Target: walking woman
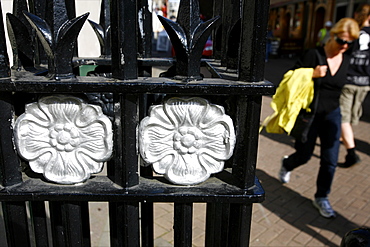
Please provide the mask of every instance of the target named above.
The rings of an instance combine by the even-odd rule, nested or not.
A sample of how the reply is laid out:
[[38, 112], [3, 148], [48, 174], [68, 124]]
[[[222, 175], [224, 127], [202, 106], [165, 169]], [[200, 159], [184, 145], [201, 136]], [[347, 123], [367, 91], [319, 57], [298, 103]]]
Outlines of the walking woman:
[[310, 109], [315, 112], [314, 119], [308, 133], [308, 139], [303, 143], [301, 138], [296, 138], [295, 145], [295, 152], [289, 156], [285, 156], [282, 160], [282, 166], [278, 176], [282, 183], [288, 183], [292, 170], [308, 162], [312, 156], [318, 136], [320, 139], [321, 152], [320, 157], [320, 166], [316, 183], [317, 190], [314, 196], [313, 204], [319, 211], [322, 216], [328, 218], [335, 217], [336, 215], [329, 202], [328, 198], [337, 165], [340, 142], [339, 140], [341, 133], [341, 114], [339, 104], [339, 100], [342, 88], [346, 82], [346, 76], [349, 63], [349, 56], [344, 53], [349, 47], [359, 36], [359, 27], [355, 20], [351, 18], [343, 18], [331, 29], [329, 38], [324, 47], [320, 47], [308, 50], [297, 63], [293, 69], [304, 68], [313, 68], [312, 78], [314, 79], [314, 98], [312, 102], [317, 100], [317, 104], [311, 103]]

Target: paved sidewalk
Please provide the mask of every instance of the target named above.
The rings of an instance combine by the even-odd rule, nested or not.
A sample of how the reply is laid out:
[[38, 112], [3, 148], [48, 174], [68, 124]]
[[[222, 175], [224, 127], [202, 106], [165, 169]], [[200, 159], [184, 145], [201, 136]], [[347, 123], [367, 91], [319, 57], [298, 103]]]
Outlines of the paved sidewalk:
[[[359, 125], [355, 127], [355, 132], [357, 147], [363, 163], [352, 168], [346, 169], [338, 168], [335, 177], [330, 198], [333, 207], [337, 212], [338, 216], [334, 219], [324, 219], [312, 205], [313, 194], [315, 193], [315, 182], [319, 166], [319, 142], [317, 146], [313, 158], [305, 165], [293, 171], [290, 183], [282, 185], [277, 179], [277, 174], [280, 168], [280, 161], [282, 156], [287, 155], [293, 152], [293, 139], [285, 135], [270, 134], [262, 132], [259, 139], [259, 148], [257, 166], [257, 175], [266, 191], [266, 200], [260, 204], [254, 204], [253, 210], [250, 246], [306, 246], [315, 247], [328, 246], [332, 247], [339, 246], [342, 237], [347, 231], [360, 226], [370, 227], [370, 156], [370, 108], [365, 108], [363, 116]], [[154, 212], [155, 218], [155, 228], [154, 234], [156, 247], [164, 247], [173, 246], [173, 204], [167, 203], [156, 203]], [[92, 247], [103, 247], [110, 246], [109, 239], [108, 204], [103, 202], [90, 203]], [[204, 246], [205, 232], [205, 204], [198, 204], [194, 205], [193, 228], [193, 247]], [[271, 59], [266, 65], [265, 77], [277, 85], [284, 73], [296, 60], [292, 59]], [[262, 120], [271, 113], [270, 105], [271, 97], [263, 96]], [[343, 161], [346, 153], [343, 146], [341, 146], [339, 161]], [[0, 219], [0, 236], [4, 235]], [[370, 105], [370, 97], [366, 98], [365, 105]], [[2, 242], [0, 238], [0, 246], [4, 246]]]
[[[291, 137], [284, 135], [261, 133], [259, 141], [259, 152], [257, 166], [257, 174], [266, 192], [266, 200], [260, 204], [254, 204], [253, 209], [251, 237], [250, 246], [339, 246], [342, 237], [347, 231], [360, 226], [370, 226], [370, 184], [369, 180], [370, 174], [370, 147], [369, 143], [370, 137], [370, 123], [362, 120], [355, 130], [356, 139], [362, 163], [352, 168], [346, 169], [338, 168], [333, 185], [330, 199], [333, 207], [337, 212], [338, 216], [334, 219], [326, 219], [320, 216], [318, 212], [312, 205], [313, 194], [315, 193], [315, 182], [319, 166], [319, 142], [317, 146], [313, 158], [305, 165], [293, 171], [290, 183], [282, 185], [277, 178], [277, 174], [280, 168], [280, 160], [282, 156], [293, 152], [293, 141]], [[173, 246], [173, 233], [172, 224], [173, 210], [172, 205], [164, 203], [157, 203], [155, 211], [155, 219], [156, 223], [155, 230], [156, 246]], [[204, 227], [205, 221], [204, 204], [195, 204], [194, 214], [193, 246], [204, 246]], [[271, 112], [269, 105], [271, 98], [263, 97], [263, 118]], [[345, 150], [341, 145], [340, 161], [344, 160]]]
[[[270, 134], [262, 132], [259, 139], [259, 149], [257, 167], [257, 174], [266, 192], [266, 200], [260, 204], [254, 204], [253, 210], [250, 246], [339, 246], [341, 239], [346, 232], [354, 228], [362, 226], [370, 226], [370, 178], [370, 110], [366, 110], [359, 125], [355, 127], [355, 132], [357, 147], [363, 162], [352, 168], [346, 169], [338, 168], [335, 177], [330, 198], [333, 207], [337, 212], [338, 216], [334, 219], [326, 219], [320, 216], [318, 212], [312, 205], [312, 200], [316, 188], [315, 183], [319, 165], [319, 142], [311, 160], [305, 165], [293, 171], [290, 183], [282, 185], [277, 178], [277, 174], [280, 168], [280, 160], [282, 156], [287, 155], [293, 152], [293, 139], [285, 135]], [[156, 204], [155, 213], [156, 226], [155, 231], [155, 246], [173, 246], [173, 233], [172, 224], [173, 210], [172, 205], [164, 203]], [[275, 84], [279, 82], [285, 71], [295, 62], [295, 58], [290, 59], [271, 59], [266, 65], [265, 77]], [[204, 227], [205, 221], [204, 204], [195, 204], [194, 215], [193, 240], [193, 246], [204, 246]], [[262, 120], [272, 112], [270, 107], [271, 97], [263, 97]], [[344, 147], [341, 146], [339, 161], [343, 161], [346, 153]], [[364, 104], [370, 105], [369, 96]]]

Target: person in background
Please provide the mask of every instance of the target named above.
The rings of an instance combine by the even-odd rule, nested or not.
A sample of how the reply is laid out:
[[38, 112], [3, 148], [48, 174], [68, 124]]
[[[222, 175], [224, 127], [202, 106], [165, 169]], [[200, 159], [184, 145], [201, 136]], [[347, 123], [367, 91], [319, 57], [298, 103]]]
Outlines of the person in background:
[[362, 104], [370, 88], [369, 84], [370, 68], [370, 51], [369, 47], [370, 37], [370, 4], [362, 4], [357, 9], [355, 13], [355, 19], [358, 23], [361, 29], [359, 39], [354, 44], [351, 50], [351, 60], [347, 75], [347, 83], [342, 90], [342, 93], [340, 99], [340, 104], [342, 115], [342, 141], [347, 151], [344, 163], [338, 163], [338, 166], [344, 168], [348, 168], [361, 162], [360, 157], [356, 154], [355, 147], [355, 142], [353, 130], [353, 125], [357, 125], [362, 114]]
[[346, 82], [346, 76], [350, 58], [345, 52], [349, 47], [359, 36], [359, 27], [355, 20], [351, 18], [343, 18], [330, 30], [330, 37], [324, 47], [319, 47], [306, 51], [293, 69], [306, 68], [313, 68], [311, 77], [314, 79], [314, 97], [313, 102], [317, 99], [317, 104], [311, 103], [310, 107], [315, 113], [314, 118], [308, 133], [307, 141], [302, 142], [302, 138], [296, 138], [295, 143], [295, 152], [289, 156], [285, 156], [282, 160], [282, 165], [278, 175], [281, 182], [285, 183], [289, 182], [292, 170], [308, 162], [312, 156], [316, 143], [317, 136], [320, 138], [320, 166], [316, 183], [316, 192], [314, 196], [313, 204], [319, 211], [322, 216], [328, 218], [335, 217], [336, 213], [332, 208], [328, 198], [337, 165], [340, 142], [339, 140], [341, 132], [341, 116], [339, 104], [339, 100], [342, 88]]
[[273, 28], [269, 25], [268, 27], [266, 39], [266, 53], [265, 62], [268, 62], [269, 56], [272, 50], [272, 41], [274, 37], [272, 29]]
[[167, 18], [167, 6], [165, 0], [162, 5], [161, 12], [162, 10], [163, 16]]
[[324, 28], [320, 29], [318, 35], [317, 47], [318, 46], [324, 46], [329, 38], [330, 38], [330, 30], [332, 27], [332, 22], [330, 21], [326, 21], [325, 24]]

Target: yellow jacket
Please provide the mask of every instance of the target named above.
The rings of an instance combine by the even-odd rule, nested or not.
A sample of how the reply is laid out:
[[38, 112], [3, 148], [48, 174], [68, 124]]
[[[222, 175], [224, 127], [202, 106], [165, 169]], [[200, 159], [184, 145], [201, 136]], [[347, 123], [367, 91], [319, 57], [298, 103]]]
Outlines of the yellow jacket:
[[266, 118], [263, 123], [260, 130], [265, 126], [268, 133], [277, 133], [279, 134], [286, 133], [290, 134], [300, 110], [303, 109], [310, 111], [309, 107], [313, 99], [314, 93], [314, 83], [312, 79], [312, 75], [314, 70], [313, 68], [300, 68], [295, 70], [290, 70], [284, 75], [283, 79], [280, 83], [272, 100], [271, 106], [274, 111], [274, 113]]

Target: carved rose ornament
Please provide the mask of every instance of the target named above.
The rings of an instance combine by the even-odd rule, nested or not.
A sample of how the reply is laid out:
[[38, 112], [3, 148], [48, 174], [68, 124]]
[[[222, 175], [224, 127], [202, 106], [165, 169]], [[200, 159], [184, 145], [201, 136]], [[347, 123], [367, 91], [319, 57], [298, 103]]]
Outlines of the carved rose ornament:
[[112, 126], [111, 122], [102, 112], [99, 106], [85, 104], [81, 99], [74, 97], [59, 95], [41, 98], [37, 103], [27, 104], [25, 113], [16, 120], [14, 132], [15, 136], [15, 142], [18, 152], [24, 159], [29, 161], [29, 165], [34, 172], [43, 174], [45, 178], [51, 181], [62, 184], [73, 184], [82, 182], [88, 179], [91, 174], [98, 173], [102, 170], [104, 162], [108, 160], [112, 153], [113, 142], [112, 139]]
[[231, 157], [235, 143], [235, 135], [232, 120], [228, 115], [225, 115], [224, 108], [221, 106], [210, 104], [204, 98], [172, 98], [168, 100], [162, 105], [158, 105], [151, 107], [149, 116], [143, 119], [139, 128], [139, 146], [141, 155], [145, 162], [153, 165], [154, 171], [159, 174], [164, 174], [167, 179], [175, 184], [186, 185], [191, 185], [200, 183], [209, 178], [211, 174], [223, 171], [224, 161]]

